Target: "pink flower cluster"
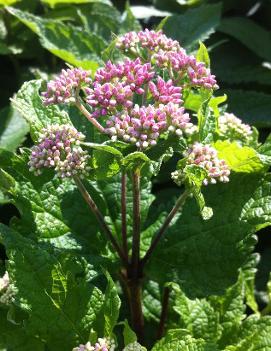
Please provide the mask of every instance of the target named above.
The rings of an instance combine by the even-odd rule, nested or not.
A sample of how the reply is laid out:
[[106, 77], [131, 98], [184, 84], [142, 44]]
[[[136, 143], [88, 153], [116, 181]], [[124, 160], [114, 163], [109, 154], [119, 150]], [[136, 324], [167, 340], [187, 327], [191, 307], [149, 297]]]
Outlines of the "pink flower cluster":
[[177, 52], [167, 52], [160, 50], [153, 56], [156, 63], [159, 67], [164, 68], [171, 70], [175, 73], [176, 80], [181, 81], [188, 86], [197, 87], [203, 87], [207, 89], [217, 89], [218, 87], [215, 76], [211, 74], [210, 70], [206, 66], [203, 62], [197, 62], [196, 58], [192, 55], [187, 55], [184, 49], [181, 49]]
[[[207, 177], [203, 181], [204, 185], [212, 184], [216, 184], [217, 181], [224, 182], [229, 182], [230, 169], [229, 168], [225, 161], [218, 158], [217, 152], [214, 148], [209, 145], [204, 145], [200, 143], [194, 143], [186, 155], [186, 165], [195, 165], [204, 169], [207, 173]], [[180, 184], [184, 174], [177, 171], [172, 173], [172, 177], [177, 184]]]
[[166, 51], [178, 51], [180, 48], [178, 41], [172, 39], [167, 37], [161, 30], [157, 32], [153, 30], [144, 29], [144, 31], [136, 32], [129, 32], [118, 38], [116, 45], [119, 49], [126, 50], [126, 51], [131, 50], [136, 53], [138, 47], [146, 48], [152, 51], [162, 49]]
[[251, 127], [247, 124], [242, 123], [242, 120], [236, 117], [234, 114], [230, 113], [224, 113], [224, 115], [220, 116], [219, 119], [219, 125], [220, 133], [226, 138], [233, 141], [236, 140], [247, 141], [252, 137], [253, 131]]
[[166, 82], [160, 77], [157, 78], [157, 82], [156, 84], [152, 81], [149, 82], [149, 89], [154, 100], [160, 102], [158, 103], [166, 104], [170, 102], [174, 103], [175, 104], [180, 104], [183, 102], [181, 98], [182, 98], [182, 93], [181, 95], [182, 88], [177, 86], [174, 86], [172, 80], [170, 80]]
[[[210, 73], [210, 71], [203, 62], [197, 62], [196, 58], [192, 55], [188, 55], [184, 49], [180, 47], [178, 42], [167, 37], [161, 30], [157, 32], [146, 30], [137, 33], [135, 32], [130, 32], [118, 38], [117, 43], [117, 47], [125, 51], [127, 51], [140, 56], [147, 56], [151, 62], [161, 68], [166, 68], [174, 72], [175, 78], [178, 82], [181, 81], [189, 86], [196, 87], [203, 87], [207, 89], [217, 89], [218, 87], [215, 76]], [[142, 55], [139, 48], [147, 49], [149, 50], [148, 54]]]
[[138, 58], [135, 60], [126, 60], [122, 63], [114, 64], [107, 62], [104, 68], [97, 70], [92, 87], [86, 88], [87, 99], [87, 103], [94, 108], [93, 116], [97, 117], [100, 115], [105, 115], [108, 113], [113, 112], [118, 108], [130, 108], [133, 104], [133, 99], [135, 94], [142, 95], [144, 92], [144, 85], [150, 81], [154, 76], [155, 74], [151, 67], [150, 63], [142, 64], [140, 59]]
[[29, 165], [31, 171], [36, 175], [41, 174], [43, 168], [54, 168], [60, 178], [71, 177], [78, 174], [81, 177], [87, 174], [89, 169], [87, 165], [89, 157], [85, 151], [80, 146], [80, 142], [84, 140], [85, 136], [76, 130], [73, 126], [67, 125], [52, 125], [43, 129], [43, 134], [40, 136], [38, 145], [33, 146], [28, 165]]
[[7, 289], [9, 285], [10, 281], [9, 279], [9, 275], [7, 271], [6, 271], [3, 277], [1, 278], [0, 279], [0, 292], [2, 292], [2, 291]]
[[62, 70], [60, 75], [55, 78], [55, 79], [48, 82], [46, 91], [42, 93], [45, 105], [65, 103], [71, 103], [75, 102], [76, 90], [87, 84], [91, 82], [89, 75], [91, 73], [80, 68], [74, 68], [72, 69]]
[[115, 348], [114, 343], [113, 341], [109, 340], [106, 338], [98, 338], [98, 343], [97, 341], [93, 347], [90, 342], [84, 345], [82, 344], [78, 346], [80, 347], [73, 348], [73, 350], [71, 351], [114, 351]]
[[187, 164], [196, 165], [206, 170], [208, 175], [208, 176], [203, 182], [204, 185], [212, 184], [216, 184], [217, 181], [224, 182], [229, 182], [230, 169], [224, 160], [220, 160], [218, 157], [217, 152], [214, 148], [209, 145], [204, 145], [200, 143], [195, 143], [189, 151], [187, 157]]
[[113, 140], [119, 137], [128, 142], [135, 143], [138, 148], [142, 149], [156, 145], [157, 140], [162, 133], [169, 132], [173, 132], [180, 136], [184, 133], [193, 133], [193, 125], [190, 121], [189, 115], [185, 112], [183, 107], [181, 107], [171, 102], [165, 105], [160, 104], [157, 108], [154, 105], [142, 106], [135, 105], [129, 112], [121, 112], [109, 118], [106, 131], [111, 136]]

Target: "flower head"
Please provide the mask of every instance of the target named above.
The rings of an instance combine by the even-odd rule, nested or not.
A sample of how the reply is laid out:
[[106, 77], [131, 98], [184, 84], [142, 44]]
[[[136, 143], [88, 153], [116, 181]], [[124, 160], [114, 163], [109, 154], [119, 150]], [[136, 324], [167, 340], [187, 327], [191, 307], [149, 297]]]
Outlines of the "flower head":
[[73, 351], [114, 351], [115, 347], [113, 340], [109, 340], [108, 338], [98, 338], [98, 341], [94, 344], [96, 345], [91, 345], [91, 343], [89, 341], [88, 343], [84, 345], [82, 344], [72, 350]]
[[0, 279], [0, 292], [1, 292], [7, 289], [9, 285], [10, 281], [9, 279], [9, 275], [7, 271], [6, 271], [3, 277], [1, 278]]
[[58, 75], [55, 79], [48, 82], [47, 87], [47, 91], [43, 92], [42, 94], [44, 101], [45, 105], [65, 103], [71, 103], [75, 102], [76, 89], [79, 89], [85, 85], [90, 84], [91, 80], [89, 76], [91, 73], [80, 68], [74, 68], [72, 69], [62, 70], [60, 75]]
[[[209, 145], [204, 145], [200, 143], [194, 143], [188, 151], [186, 155], [186, 165], [195, 165], [204, 169], [207, 173], [207, 177], [203, 181], [204, 185], [212, 184], [216, 184], [217, 181], [224, 182], [229, 182], [230, 169], [229, 168], [225, 161], [218, 158], [217, 152], [214, 148]], [[178, 177], [183, 175], [178, 172], [173, 172], [172, 177], [178, 183]]]
[[157, 144], [157, 140], [162, 133], [169, 132], [173, 132], [180, 136], [189, 131], [193, 126], [187, 113], [185, 113], [184, 108], [172, 103], [165, 105], [160, 104], [157, 108], [153, 105], [143, 106], [134, 105], [136, 106], [128, 112], [124, 113], [120, 113], [113, 116], [107, 121], [107, 133], [114, 139], [118, 137], [127, 142], [135, 143], [138, 148], [146, 148]]
[[231, 140], [235, 140], [238, 139], [242, 141], [248, 141], [248, 139], [252, 136], [253, 132], [252, 128], [247, 124], [242, 123], [241, 119], [237, 118], [234, 114], [230, 113], [224, 113], [224, 115], [220, 116], [219, 119], [219, 125], [220, 133], [226, 138]]
[[178, 41], [172, 39], [167, 37], [161, 30], [157, 31], [145, 29], [144, 31], [136, 32], [129, 32], [118, 38], [117, 41], [116, 46], [121, 49], [125, 51], [129, 51], [136, 52], [137, 47], [146, 48], [152, 51], [156, 51], [160, 49], [167, 51], [176, 51], [180, 49], [180, 45], [179, 45]]
[[43, 134], [40, 136], [38, 145], [33, 146], [28, 165], [30, 166], [30, 171], [33, 171], [37, 175], [41, 174], [42, 168], [54, 168], [56, 171], [58, 176], [62, 178], [69, 177], [76, 175], [82, 176], [88, 173], [88, 167], [87, 165], [89, 157], [85, 151], [80, 147], [80, 142], [84, 140], [84, 135], [76, 130], [72, 125], [52, 125], [43, 129]]

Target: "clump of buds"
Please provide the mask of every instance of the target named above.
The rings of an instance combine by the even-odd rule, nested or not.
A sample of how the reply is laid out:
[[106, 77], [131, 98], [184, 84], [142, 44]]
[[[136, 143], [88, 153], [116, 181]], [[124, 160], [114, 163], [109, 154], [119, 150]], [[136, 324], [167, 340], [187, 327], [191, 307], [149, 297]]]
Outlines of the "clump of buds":
[[40, 136], [38, 145], [33, 146], [28, 165], [30, 166], [30, 171], [33, 171], [37, 175], [41, 174], [43, 168], [54, 168], [60, 178], [71, 177], [75, 175], [82, 177], [87, 174], [89, 169], [88, 164], [89, 157], [86, 152], [81, 148], [80, 143], [86, 138], [83, 134], [79, 132], [71, 125], [51, 125], [42, 130], [42, 135]]
[[80, 89], [91, 82], [90, 73], [89, 71], [86, 71], [80, 68], [74, 68], [72, 69], [62, 70], [60, 75], [58, 75], [55, 79], [48, 82], [47, 87], [47, 91], [42, 93], [44, 104], [46, 105], [66, 103], [74, 103], [76, 99], [77, 90], [79, 91]]
[[1, 292], [7, 289], [9, 285], [10, 281], [9, 279], [9, 275], [7, 271], [6, 271], [3, 277], [1, 278], [0, 279], [0, 292]]
[[7, 270], [2, 278], [0, 278], [0, 304], [6, 305], [10, 305], [12, 302], [14, 298], [15, 292], [14, 285], [10, 283], [10, 279]]
[[153, 105], [144, 106], [140, 107], [137, 105], [128, 112], [120, 113], [109, 118], [106, 131], [111, 136], [113, 140], [120, 138], [127, 142], [135, 143], [138, 148], [145, 148], [156, 145], [157, 140], [162, 133], [169, 132], [173, 132], [179, 136], [182, 136], [184, 132], [190, 134], [193, 130], [193, 125], [190, 121], [189, 115], [185, 112], [183, 107], [180, 107], [176, 104], [170, 103], [166, 105], [161, 104], [156, 107]]
[[94, 344], [96, 345], [91, 345], [91, 343], [89, 341], [88, 343], [84, 345], [82, 344], [72, 350], [73, 351], [114, 351], [115, 347], [114, 342], [105, 338], [98, 338], [98, 341]]
[[230, 140], [234, 140], [238, 139], [242, 141], [248, 141], [252, 135], [253, 131], [251, 127], [247, 124], [242, 123], [242, 120], [236, 117], [234, 114], [230, 113], [224, 113], [224, 115], [220, 116], [219, 119], [219, 129], [222, 136]]
[[[215, 184], [219, 181], [224, 183], [229, 182], [230, 169], [224, 160], [218, 158], [217, 152], [214, 148], [209, 145], [204, 145], [200, 143], [195, 143], [191, 147], [186, 154], [186, 165], [194, 165], [199, 167], [206, 171], [207, 176], [203, 181], [203, 185]], [[173, 179], [177, 184], [181, 184], [183, 182], [185, 175], [182, 171], [177, 170], [171, 174]]]

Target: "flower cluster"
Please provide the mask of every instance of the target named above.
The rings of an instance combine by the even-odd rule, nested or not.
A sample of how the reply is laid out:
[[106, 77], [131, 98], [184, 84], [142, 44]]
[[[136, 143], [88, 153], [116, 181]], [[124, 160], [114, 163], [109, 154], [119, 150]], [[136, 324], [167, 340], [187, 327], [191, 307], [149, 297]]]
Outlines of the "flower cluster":
[[177, 80], [183, 82], [181, 83], [193, 87], [203, 87], [207, 89], [217, 89], [218, 87], [215, 77], [206, 66], [203, 62], [197, 62], [196, 58], [192, 55], [188, 55], [184, 49], [180, 47], [179, 43], [167, 37], [161, 30], [157, 32], [146, 30], [137, 33], [135, 32], [130, 32], [117, 39], [117, 47], [125, 51], [129, 51], [140, 56], [139, 48], [145, 48], [149, 50], [148, 56], [151, 62], [161, 68], [165, 68], [175, 74]]
[[38, 145], [33, 146], [28, 165], [30, 166], [30, 171], [33, 171], [37, 175], [41, 174], [42, 168], [54, 168], [56, 171], [58, 176], [62, 178], [69, 177], [76, 175], [83, 176], [87, 173], [89, 169], [87, 165], [89, 157], [85, 151], [80, 146], [80, 142], [84, 140], [84, 135], [76, 130], [72, 125], [52, 125], [42, 130], [43, 134], [40, 136]]
[[73, 351], [114, 351], [115, 348], [114, 343], [113, 341], [109, 340], [106, 338], [98, 338], [98, 342], [95, 343], [95, 345], [91, 345], [91, 344], [89, 341], [88, 343], [84, 345], [82, 344], [72, 350]]
[[189, 115], [185, 112], [183, 107], [179, 107], [177, 104], [169, 103], [169, 104], [156, 107], [152, 105], [144, 106], [140, 107], [137, 105], [127, 113], [123, 112], [111, 117], [107, 122], [107, 126], [106, 130], [113, 140], [119, 137], [120, 138], [127, 142], [135, 143], [138, 148], [145, 148], [156, 145], [158, 139], [161, 133], [169, 132], [173, 132], [180, 136], [184, 133], [192, 133], [193, 129], [193, 125], [190, 121]]
[[220, 116], [219, 119], [219, 126], [220, 132], [222, 136], [228, 139], [233, 140], [240, 139], [238, 140], [246, 141], [252, 136], [253, 132], [252, 128], [249, 125], [242, 123], [241, 119], [237, 118], [234, 114], [230, 113], [224, 113], [224, 115]]
[[[217, 152], [214, 148], [209, 145], [204, 145], [200, 143], [194, 143], [188, 151], [186, 155], [186, 165], [195, 165], [205, 170], [208, 176], [202, 181], [204, 185], [212, 184], [216, 184], [217, 181], [224, 182], [229, 182], [230, 169], [229, 168], [225, 161], [218, 158]], [[178, 183], [176, 184], [180, 183], [180, 176], [182, 179], [183, 175], [177, 171], [172, 173], [172, 179]]]
[[144, 31], [136, 32], [129, 32], [118, 38], [117, 41], [116, 46], [120, 49], [127, 51], [131, 51], [136, 54], [138, 54], [137, 49], [141, 47], [146, 48], [152, 51], [155, 51], [161, 49], [165, 51], [178, 51], [180, 48], [178, 41], [168, 38], [161, 30], [157, 32], [153, 30], [144, 29]]
[[46, 105], [64, 103], [71, 103], [75, 102], [76, 90], [91, 82], [89, 75], [91, 73], [80, 68], [74, 68], [72, 69], [62, 70], [60, 75], [58, 75], [55, 79], [48, 82], [47, 87], [47, 91], [43, 92], [42, 95], [44, 100], [44, 104]]
[[140, 59], [138, 58], [135, 60], [128, 60], [128, 59], [121, 63], [113, 64], [109, 61], [104, 68], [97, 70], [92, 87], [86, 88], [87, 99], [87, 103], [94, 108], [93, 115], [95, 117], [116, 111], [119, 108], [130, 108], [133, 104], [134, 94], [142, 95], [145, 91], [143, 86], [150, 81], [154, 76], [154, 72], [151, 67], [150, 63], [142, 64]]
[[180, 104], [183, 102], [181, 98], [182, 96], [181, 92], [183, 88], [176, 86], [174, 86], [172, 80], [166, 81], [168, 82], [164, 81], [161, 77], [158, 77], [156, 85], [153, 81], [149, 81], [149, 89], [154, 100], [164, 104], [171, 102], [175, 104]]
[[0, 279], [0, 292], [1, 292], [7, 289], [9, 285], [10, 281], [9, 279], [9, 275], [7, 271], [6, 271], [3, 277], [1, 278]]

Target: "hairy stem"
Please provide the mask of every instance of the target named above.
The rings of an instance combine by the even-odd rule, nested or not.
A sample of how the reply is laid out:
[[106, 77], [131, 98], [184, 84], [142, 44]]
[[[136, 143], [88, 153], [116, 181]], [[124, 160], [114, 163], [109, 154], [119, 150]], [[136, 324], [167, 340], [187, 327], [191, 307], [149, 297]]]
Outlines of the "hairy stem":
[[123, 250], [127, 260], [128, 260], [128, 250], [127, 231], [127, 219], [126, 217], [127, 213], [126, 204], [126, 194], [127, 190], [126, 187], [127, 177], [125, 171], [122, 172], [121, 183], [121, 216], [122, 230], [121, 228], [122, 234]]
[[180, 196], [177, 200], [176, 204], [174, 206], [166, 218], [162, 226], [157, 233], [148, 250], [145, 255], [141, 261], [141, 268], [143, 269], [144, 266], [147, 262], [151, 256], [156, 247], [168, 228], [171, 222], [174, 217], [183, 206], [187, 198], [190, 194], [189, 190], [185, 190]]
[[121, 259], [125, 265], [126, 267], [128, 262], [127, 261], [125, 256], [122, 250], [118, 244], [111, 231], [104, 219], [104, 217], [98, 208], [94, 201], [81, 181], [77, 176], [74, 176], [74, 180], [82, 196], [90, 208], [92, 212], [95, 216], [101, 227], [104, 232]]
[[137, 169], [133, 172], [132, 178], [133, 188], [133, 234], [132, 251], [131, 270], [132, 278], [134, 278], [138, 277], [139, 270], [140, 248], [140, 229], [141, 225], [140, 202], [140, 171], [141, 170]]
[[170, 290], [169, 287], [165, 287], [164, 290], [163, 298], [162, 303], [162, 308], [159, 325], [158, 327], [157, 338], [158, 340], [162, 338], [164, 334], [166, 321], [167, 320], [169, 303]]
[[76, 106], [85, 117], [102, 133], [105, 133], [105, 130], [103, 126], [94, 118], [93, 118], [91, 114], [80, 101], [81, 100], [77, 99], [75, 104]]

